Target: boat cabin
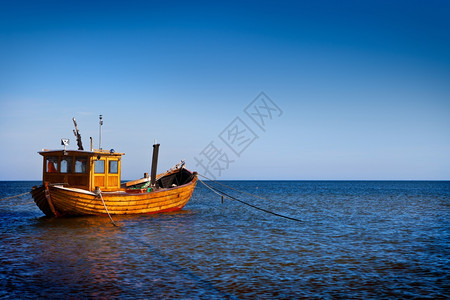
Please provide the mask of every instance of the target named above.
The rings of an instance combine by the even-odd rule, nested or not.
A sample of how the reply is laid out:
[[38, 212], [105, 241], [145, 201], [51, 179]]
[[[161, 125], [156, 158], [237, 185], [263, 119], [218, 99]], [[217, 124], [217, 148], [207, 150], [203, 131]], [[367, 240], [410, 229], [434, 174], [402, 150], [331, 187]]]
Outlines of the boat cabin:
[[121, 181], [121, 158], [124, 153], [115, 153], [114, 150], [95, 150], [91, 151], [73, 150], [44, 150], [38, 153], [43, 156], [43, 183], [47, 182], [55, 184], [62, 184], [68, 187], [78, 188], [93, 191], [98, 187], [103, 191], [112, 191], [120, 189]]

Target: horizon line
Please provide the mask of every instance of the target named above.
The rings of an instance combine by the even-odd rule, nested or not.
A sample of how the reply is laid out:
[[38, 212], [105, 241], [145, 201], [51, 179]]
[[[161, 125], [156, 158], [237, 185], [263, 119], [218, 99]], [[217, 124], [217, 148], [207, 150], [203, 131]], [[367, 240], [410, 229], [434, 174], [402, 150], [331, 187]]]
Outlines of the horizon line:
[[[446, 181], [450, 181], [450, 179], [215, 179], [213, 180], [205, 179], [202, 181], [385, 181], [383, 182], [390, 181], [418, 181], [416, 182], [423, 181], [434, 181], [439, 182]], [[27, 181], [31, 182], [34, 181], [42, 181], [42, 179], [0, 179], [0, 182]], [[121, 182], [128, 182], [134, 179], [128, 179], [126, 180], [121, 180]]]

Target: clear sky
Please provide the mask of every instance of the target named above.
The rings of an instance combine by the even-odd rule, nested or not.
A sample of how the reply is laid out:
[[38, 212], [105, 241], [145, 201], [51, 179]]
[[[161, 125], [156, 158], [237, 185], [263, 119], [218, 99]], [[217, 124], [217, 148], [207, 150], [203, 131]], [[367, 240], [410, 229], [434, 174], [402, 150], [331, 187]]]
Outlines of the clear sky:
[[71, 118], [76, 117], [86, 148], [91, 135], [98, 147], [98, 114], [104, 115], [102, 147], [124, 153], [122, 179], [136, 179], [149, 172], [153, 140], [161, 142], [159, 170], [163, 171], [185, 158], [188, 168], [223, 179], [269, 179], [316, 180], [325, 179], [450, 180], [450, 1], [215, 1], [0, 1], [0, 141], [2, 152], [0, 159], [0, 180], [41, 180], [42, 158], [36, 153], [43, 148], [61, 149], [60, 138], [71, 138], [71, 149], [77, 148]]

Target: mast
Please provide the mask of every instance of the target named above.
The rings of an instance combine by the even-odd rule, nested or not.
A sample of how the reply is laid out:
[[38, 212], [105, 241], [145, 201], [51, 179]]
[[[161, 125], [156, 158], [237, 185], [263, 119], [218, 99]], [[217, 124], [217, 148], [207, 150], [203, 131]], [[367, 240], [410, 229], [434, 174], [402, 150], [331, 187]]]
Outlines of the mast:
[[99, 147], [100, 151], [102, 149], [101, 147], [101, 143], [102, 129], [103, 121], [102, 117], [103, 119], [102, 115], [99, 115]]

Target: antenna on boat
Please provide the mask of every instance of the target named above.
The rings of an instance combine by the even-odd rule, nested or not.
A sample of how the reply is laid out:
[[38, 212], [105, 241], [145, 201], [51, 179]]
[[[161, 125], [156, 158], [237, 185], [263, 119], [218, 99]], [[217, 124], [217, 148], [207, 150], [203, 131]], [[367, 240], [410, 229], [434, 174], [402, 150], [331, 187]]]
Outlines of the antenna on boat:
[[101, 139], [102, 131], [103, 119], [102, 115], [99, 115], [99, 147], [100, 151], [102, 149], [101, 146]]
[[77, 139], [78, 150], [84, 150], [82, 144], [81, 136], [79, 132], [75, 118], [73, 116], [73, 120], [72, 118], [75, 127], [75, 131], [74, 129], [73, 132], [75, 136]]

